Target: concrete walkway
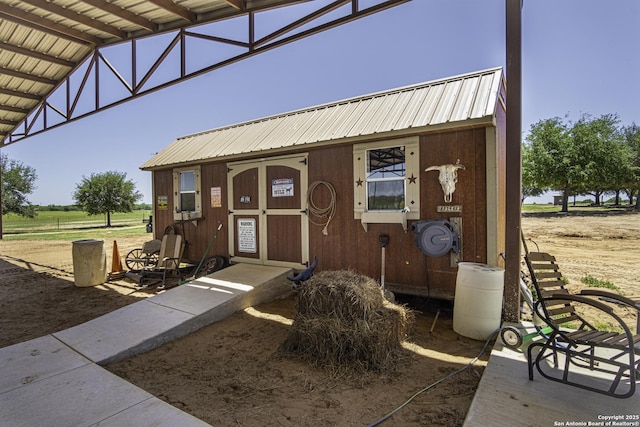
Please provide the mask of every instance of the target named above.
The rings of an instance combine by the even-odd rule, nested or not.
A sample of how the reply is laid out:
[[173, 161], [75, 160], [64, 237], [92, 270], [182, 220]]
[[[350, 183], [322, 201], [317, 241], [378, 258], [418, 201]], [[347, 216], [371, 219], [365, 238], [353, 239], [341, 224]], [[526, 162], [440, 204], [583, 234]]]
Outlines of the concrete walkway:
[[99, 366], [118, 361], [152, 349], [226, 317], [237, 311], [286, 294], [292, 290], [286, 279], [291, 269], [243, 264], [238, 264], [212, 274], [127, 306], [85, 323], [60, 332], [0, 349], [0, 424], [5, 427], [133, 426], [197, 427], [209, 425], [168, 404]]
[[[529, 380], [526, 353], [527, 343], [519, 350], [512, 350], [503, 346], [499, 339], [494, 346], [464, 423], [464, 427], [510, 427], [515, 426], [548, 427], [571, 426], [640, 426], [640, 389], [632, 397], [625, 399], [616, 398], [548, 380], [535, 371], [533, 381]], [[585, 370], [584, 374], [591, 380], [597, 381], [595, 372]]]

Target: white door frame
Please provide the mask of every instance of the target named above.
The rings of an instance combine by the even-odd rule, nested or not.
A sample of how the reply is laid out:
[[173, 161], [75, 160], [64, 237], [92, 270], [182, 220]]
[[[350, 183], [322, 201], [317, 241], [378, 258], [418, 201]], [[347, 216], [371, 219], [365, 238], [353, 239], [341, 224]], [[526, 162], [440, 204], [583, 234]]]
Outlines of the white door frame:
[[[308, 153], [303, 153], [295, 155], [229, 163], [227, 178], [229, 217], [229, 253], [233, 262], [244, 262], [248, 263], [295, 268], [300, 268], [309, 264], [309, 237], [308, 214], [306, 210], [308, 183]], [[301, 231], [301, 262], [291, 262], [275, 260], [270, 260], [267, 248], [268, 234], [267, 219], [268, 215], [299, 215]], [[267, 195], [270, 188], [267, 178], [267, 166], [286, 166], [298, 170], [300, 174], [300, 207], [293, 209], [267, 209]], [[236, 175], [254, 168], [258, 168], [258, 180], [259, 204], [257, 209], [247, 209], [240, 211], [234, 211], [234, 196], [233, 179]], [[235, 252], [236, 221], [242, 216], [258, 216], [257, 227], [259, 237], [256, 242], [260, 254], [259, 258], [254, 258], [243, 256]]]

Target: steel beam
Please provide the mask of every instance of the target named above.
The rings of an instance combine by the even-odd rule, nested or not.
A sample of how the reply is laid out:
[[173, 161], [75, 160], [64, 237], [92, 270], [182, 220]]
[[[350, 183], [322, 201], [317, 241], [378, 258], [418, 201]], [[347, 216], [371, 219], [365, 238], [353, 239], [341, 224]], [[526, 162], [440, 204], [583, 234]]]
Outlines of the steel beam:
[[[375, 4], [367, 7], [361, 7], [357, 0], [337, 0], [326, 6], [320, 6], [302, 17], [285, 24], [259, 40], [254, 40], [254, 34], [260, 12], [248, 11], [243, 14], [246, 18], [245, 23], [239, 22], [238, 25], [246, 25], [247, 40], [235, 40], [213, 37], [205, 31], [214, 27], [217, 22], [204, 25], [195, 25], [173, 30], [173, 38], [164, 50], [158, 54], [152, 66], [142, 72], [143, 77], [139, 80], [138, 51], [135, 38], [119, 44], [95, 46], [86, 58], [44, 99], [38, 99], [40, 104], [31, 109], [32, 113], [4, 139], [2, 145], [7, 145], [62, 125], [88, 116], [131, 100], [250, 57], [302, 39], [315, 34], [410, 1], [411, 0], [382, 0]], [[186, 48], [187, 43], [194, 38], [211, 42], [211, 48], [216, 49], [220, 44], [238, 46], [243, 52], [204, 66], [196, 70], [186, 70], [190, 57]], [[126, 94], [119, 99], [105, 103], [100, 102], [100, 90], [110, 90], [101, 86], [102, 81], [113, 81], [114, 76], [126, 89]], [[122, 66], [123, 70], [118, 69], [108, 61], [110, 48], [122, 48], [128, 44], [131, 51], [131, 62]], [[179, 78], [161, 78], [157, 72], [163, 66], [175, 66]], [[346, 5], [351, 5], [341, 17], [322, 23], [320, 19]], [[77, 107], [80, 98], [85, 100], [89, 99], [93, 101], [94, 107], [81, 112]], [[95, 79], [94, 94], [87, 93], [87, 80], [91, 77]], [[49, 110], [56, 113], [57, 122], [47, 119]], [[157, 4], [168, 7], [170, 3], [165, 0], [151, 0]], [[81, 80], [81, 84], [73, 90], [71, 82]], [[202, 51], [189, 54], [202, 57]], [[132, 76], [130, 81], [124, 80], [125, 75]], [[174, 50], [178, 50], [178, 55], [170, 55]], [[304, 24], [305, 30], [297, 30]], [[154, 81], [155, 85], [150, 87], [150, 81]], [[176, 63], [166, 64], [173, 59]], [[63, 105], [56, 105], [52, 99]], [[174, 7], [173, 12], [180, 14]], [[189, 18], [182, 13], [182, 18]]]
[[522, 0], [506, 0], [506, 79], [507, 83], [506, 110], [506, 180], [505, 279], [503, 317], [505, 321], [518, 322], [520, 314], [520, 263], [521, 207], [521, 138], [522, 116], [521, 99], [522, 83], [522, 54], [521, 45], [522, 41], [521, 28]]

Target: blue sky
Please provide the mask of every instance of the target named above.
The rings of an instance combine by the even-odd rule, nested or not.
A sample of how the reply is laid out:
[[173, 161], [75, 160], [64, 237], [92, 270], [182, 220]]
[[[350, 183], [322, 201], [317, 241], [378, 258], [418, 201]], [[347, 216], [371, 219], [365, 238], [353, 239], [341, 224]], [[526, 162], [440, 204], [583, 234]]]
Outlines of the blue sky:
[[[3, 148], [4, 155], [37, 169], [37, 188], [28, 200], [35, 204], [73, 204], [72, 193], [83, 176], [110, 171], [125, 172], [149, 204], [152, 200], [150, 172], [139, 171], [139, 166], [177, 137], [204, 130], [364, 94], [498, 66], [505, 66], [505, 0], [414, 0], [405, 4], [259, 55], [30, 138]], [[617, 113], [624, 125], [640, 121], [640, 2], [636, 0], [523, 0], [523, 135], [536, 121], [557, 116], [577, 119], [583, 112], [595, 115]]]

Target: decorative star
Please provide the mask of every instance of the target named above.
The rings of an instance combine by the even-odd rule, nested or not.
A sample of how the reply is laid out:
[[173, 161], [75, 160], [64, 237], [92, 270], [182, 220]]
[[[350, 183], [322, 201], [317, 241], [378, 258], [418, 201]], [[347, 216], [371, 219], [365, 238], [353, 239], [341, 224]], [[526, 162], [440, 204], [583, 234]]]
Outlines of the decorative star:
[[412, 173], [411, 177], [408, 178], [410, 184], [415, 184], [416, 182], [417, 177], [415, 177]]
[[357, 186], [361, 187], [363, 183], [362, 179], [359, 178], [356, 182]]

